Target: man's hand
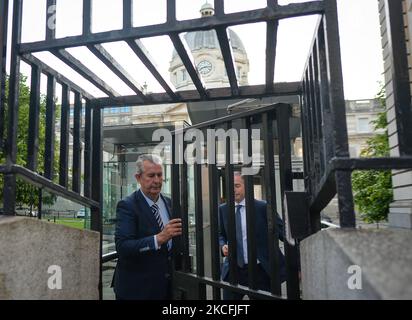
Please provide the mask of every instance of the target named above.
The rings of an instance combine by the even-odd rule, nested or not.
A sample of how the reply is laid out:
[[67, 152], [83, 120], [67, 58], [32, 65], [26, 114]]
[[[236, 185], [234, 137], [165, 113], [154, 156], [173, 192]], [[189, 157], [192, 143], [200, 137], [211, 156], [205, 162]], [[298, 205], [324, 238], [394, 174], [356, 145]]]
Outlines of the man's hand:
[[160, 233], [156, 235], [157, 242], [159, 246], [160, 246], [167, 242], [174, 237], [179, 236], [182, 234], [182, 226], [181, 219], [174, 219], [169, 221], [169, 222]]
[[223, 254], [225, 257], [228, 256], [228, 245], [224, 245], [223, 244], [222, 249]]

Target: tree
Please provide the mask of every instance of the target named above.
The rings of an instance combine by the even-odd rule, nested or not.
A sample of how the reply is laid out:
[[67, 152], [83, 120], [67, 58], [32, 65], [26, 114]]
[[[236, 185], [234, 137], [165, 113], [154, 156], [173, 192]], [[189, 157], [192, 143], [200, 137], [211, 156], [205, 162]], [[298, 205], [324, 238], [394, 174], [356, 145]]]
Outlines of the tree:
[[[387, 221], [390, 204], [393, 198], [391, 174], [391, 170], [385, 170], [381, 171], [375, 170], [370, 170], [366, 171], [354, 171], [352, 178], [354, 197], [354, 201], [360, 212], [362, 220], [368, 223], [378, 223], [382, 221]], [[385, 110], [378, 114], [378, 118], [370, 123], [374, 125], [374, 130], [384, 129], [384, 133], [379, 133], [367, 140], [367, 147], [362, 150], [361, 157], [371, 158], [382, 157], [386, 157], [390, 156], [387, 126], [385, 94], [383, 86], [377, 97], [380, 101]]]
[[[28, 78], [23, 75], [20, 75], [20, 83], [18, 128], [17, 143], [17, 157], [16, 164], [23, 166], [27, 166], [27, 149], [29, 125], [30, 92], [30, 88], [26, 83]], [[38, 207], [39, 201], [38, 192], [38, 188], [17, 178], [16, 193], [16, 202], [17, 206], [23, 206], [25, 205], [30, 207], [34, 206]], [[45, 139], [46, 119], [46, 96], [41, 95], [40, 102], [39, 133], [39, 141], [38, 164], [37, 172], [44, 172]], [[43, 204], [52, 205], [56, 200], [56, 195], [48, 195], [43, 197]], [[59, 163], [59, 154], [55, 151], [54, 164], [53, 162], [54, 172], [57, 172]], [[4, 186], [3, 181], [3, 175], [0, 175], [0, 198], [3, 202], [3, 190]], [[0, 156], [0, 163], [5, 163], [5, 156], [4, 151], [1, 151]], [[56, 118], [59, 118], [60, 109], [57, 105], [56, 108]], [[7, 76], [6, 83], [6, 92], [8, 92], [9, 80]], [[5, 123], [8, 124], [7, 111], [5, 113]], [[57, 142], [56, 142], [55, 150], [60, 150]], [[5, 106], [6, 111], [8, 107], [6, 98]], [[57, 180], [56, 174], [53, 180]]]

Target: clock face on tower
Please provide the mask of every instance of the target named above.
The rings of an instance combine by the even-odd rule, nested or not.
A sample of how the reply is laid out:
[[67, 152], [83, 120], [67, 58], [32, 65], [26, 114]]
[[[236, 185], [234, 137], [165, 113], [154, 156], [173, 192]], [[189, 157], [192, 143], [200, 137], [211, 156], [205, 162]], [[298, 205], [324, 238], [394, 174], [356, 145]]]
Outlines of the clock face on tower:
[[198, 63], [197, 68], [200, 74], [205, 75], [209, 74], [212, 70], [212, 63], [207, 60], [203, 60]]

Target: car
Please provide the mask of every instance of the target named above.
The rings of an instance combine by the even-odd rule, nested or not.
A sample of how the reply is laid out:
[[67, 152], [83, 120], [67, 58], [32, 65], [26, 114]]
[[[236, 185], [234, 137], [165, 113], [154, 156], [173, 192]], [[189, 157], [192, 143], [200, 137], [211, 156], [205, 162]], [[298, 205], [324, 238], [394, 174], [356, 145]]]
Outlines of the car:
[[77, 213], [76, 216], [76, 218], [85, 218], [86, 216], [86, 210], [85, 208], [81, 208]]
[[340, 228], [339, 225], [334, 224], [326, 220], [321, 220], [321, 229], [327, 229], [334, 228], [332, 229], [339, 228]]
[[36, 210], [32, 210], [31, 213], [29, 210], [28, 215], [32, 217], [37, 217], [38, 216], [38, 212]]

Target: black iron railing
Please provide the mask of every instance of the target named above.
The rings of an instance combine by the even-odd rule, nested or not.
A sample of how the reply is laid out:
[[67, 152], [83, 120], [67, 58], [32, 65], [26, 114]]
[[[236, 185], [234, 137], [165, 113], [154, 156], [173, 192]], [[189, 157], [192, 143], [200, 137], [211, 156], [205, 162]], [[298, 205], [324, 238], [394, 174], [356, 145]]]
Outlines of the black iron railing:
[[[309, 199], [310, 221], [311, 234], [320, 230], [320, 213], [336, 195], [338, 199], [340, 228], [355, 228], [356, 224], [351, 181], [351, 175], [354, 170], [412, 169], [411, 146], [412, 119], [410, 105], [410, 89], [409, 77], [405, 78], [404, 74], [408, 68], [406, 54], [405, 37], [402, 19], [402, 7], [400, 1], [386, 1], [390, 7], [393, 37], [399, 40], [394, 43], [400, 53], [399, 61], [394, 63], [396, 88], [398, 92], [395, 110], [398, 121], [402, 123], [398, 128], [398, 134], [401, 138], [400, 143], [401, 157], [356, 159], [349, 157], [348, 138], [342, 76], [336, 3], [332, 1], [325, 1], [325, 14], [319, 21], [319, 25], [305, 69], [302, 84], [302, 132], [304, 151], [304, 176], [306, 189]], [[402, 62], [404, 70], [398, 69]]]
[[[225, 14], [223, 0], [215, 0], [215, 16], [176, 21], [176, 0], [167, 0], [167, 22], [152, 26], [132, 27], [132, 0], [123, 0], [123, 29], [91, 34], [92, 0], [83, 0], [83, 31], [81, 35], [57, 39], [53, 28], [46, 23], [46, 36], [44, 40], [28, 43], [21, 43], [23, 0], [13, 0], [13, 11], [8, 99], [6, 109], [6, 55], [9, 0], [1, 0], [0, 5], [0, 150], [5, 154], [6, 162], [0, 166], [0, 172], [4, 177], [4, 214], [15, 215], [16, 197], [16, 176], [20, 177], [32, 184], [73, 201], [91, 208], [91, 228], [102, 233], [102, 108], [140, 105], [300, 95], [304, 153], [304, 176], [306, 190], [301, 199], [308, 199], [307, 209], [296, 221], [304, 221], [306, 212], [310, 217], [309, 234], [320, 230], [320, 212], [337, 193], [341, 227], [355, 227], [355, 220], [351, 180], [351, 171], [359, 169], [408, 169], [412, 167], [410, 88], [401, 0], [386, 1], [392, 60], [399, 54], [394, 65], [394, 94], [396, 119], [398, 130], [400, 157], [384, 159], [349, 159], [339, 40], [336, 0], [312, 1], [281, 6], [274, 0], [268, 0], [266, 8]], [[213, 298], [219, 298], [221, 288], [230, 288], [236, 291], [250, 293], [253, 297], [278, 298], [280, 293], [275, 247], [271, 246], [271, 293], [265, 294], [255, 290], [256, 253], [252, 246], [250, 252], [250, 281], [249, 288], [239, 286], [235, 271], [228, 284], [219, 280], [219, 249], [217, 241], [218, 224], [216, 210], [219, 204], [217, 190], [219, 180], [217, 164], [209, 163], [207, 177], [202, 176], [200, 163], [195, 166], [197, 275], [190, 274], [187, 216], [183, 215], [185, 229], [180, 244], [175, 247], [175, 265], [179, 288], [194, 289], [193, 296], [204, 298], [206, 285], [213, 286]], [[264, 150], [265, 162], [264, 175], [269, 211], [269, 231], [271, 243], [277, 243], [278, 236], [272, 215], [276, 207], [274, 180], [274, 162], [273, 135], [278, 134], [281, 194], [293, 193], [292, 180], [303, 176], [291, 171], [288, 119], [291, 114], [286, 104], [271, 107], [213, 121], [197, 126], [203, 130], [222, 125], [229, 130], [237, 118], [246, 129], [258, 120], [264, 133]], [[279, 20], [308, 15], [320, 15], [319, 24], [301, 83], [274, 83], [277, 28]], [[236, 79], [232, 50], [226, 31], [232, 26], [265, 21], [267, 26], [265, 84], [252, 86], [240, 86]], [[216, 30], [230, 86], [206, 90], [200, 76], [186, 51], [179, 35], [183, 32]], [[156, 36], [169, 36], [196, 89], [178, 92], [170, 88], [148, 56], [140, 39]], [[164, 89], [164, 93], [145, 94], [123, 67], [103, 48], [101, 44], [124, 40]], [[135, 93], [129, 96], [121, 96], [90, 69], [65, 49], [84, 45]], [[20, 66], [22, 60], [31, 66], [29, 134], [27, 150], [18, 150], [18, 129]], [[78, 85], [35, 57], [34, 52], [48, 51], [105, 93], [106, 97], [96, 98]], [[209, 188], [212, 278], [205, 277], [203, 247], [205, 243], [201, 236], [202, 214], [202, 179], [208, 178]], [[38, 172], [38, 137], [41, 73], [47, 76], [46, 154], [43, 175]], [[174, 154], [173, 171], [173, 206], [176, 213], [187, 212], [187, 164], [178, 164]], [[288, 298], [299, 298], [298, 263], [298, 250], [287, 242], [285, 246], [288, 274], [287, 284]], [[55, 150], [55, 106], [56, 82], [62, 86], [59, 178], [55, 183], [52, 163]], [[74, 109], [72, 187], [69, 189], [69, 139], [70, 93], [75, 95]], [[229, 209], [233, 212], [233, 167], [229, 164], [225, 170], [226, 192]], [[252, 182], [247, 177], [246, 184], [248, 199], [248, 238], [253, 239], [253, 209], [250, 205], [253, 194]], [[232, 218], [229, 235], [231, 252], [230, 263], [233, 271], [235, 258], [234, 223]], [[80, 134], [82, 109], [85, 109], [84, 157], [81, 158]], [[27, 153], [27, 166], [23, 167], [17, 164], [17, 152]], [[56, 0], [48, 0], [46, 19], [50, 19], [54, 13], [48, 9], [56, 5]], [[81, 194], [80, 167], [84, 162], [84, 188]], [[227, 144], [227, 163], [230, 163], [230, 144]], [[288, 211], [282, 195], [282, 214]], [[272, 119], [277, 121], [277, 132], [272, 125]]]

